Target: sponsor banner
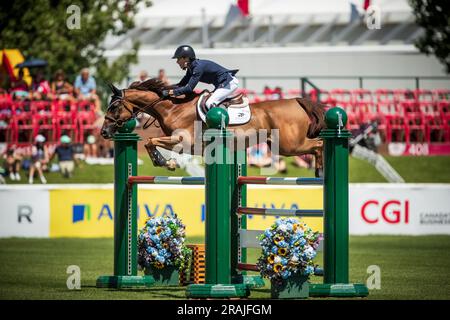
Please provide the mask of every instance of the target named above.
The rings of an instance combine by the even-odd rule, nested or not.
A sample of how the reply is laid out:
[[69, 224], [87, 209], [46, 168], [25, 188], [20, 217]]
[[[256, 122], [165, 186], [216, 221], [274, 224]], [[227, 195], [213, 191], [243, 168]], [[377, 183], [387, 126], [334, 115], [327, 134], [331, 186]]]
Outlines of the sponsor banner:
[[[0, 237], [112, 237], [114, 206], [112, 185], [81, 185], [73, 186], [47, 185], [33, 186], [0, 186]], [[398, 234], [411, 235], [434, 234], [450, 234], [450, 210], [447, 202], [450, 197], [450, 184], [350, 184], [349, 219], [350, 234], [358, 235], [375, 234]], [[139, 228], [143, 226], [148, 217], [178, 214], [186, 226], [187, 236], [203, 236], [205, 215], [204, 190], [202, 186], [176, 186], [146, 185], [139, 187], [138, 198]], [[248, 186], [248, 207], [288, 209], [322, 209], [323, 197], [321, 187], [289, 186], [262, 186]], [[262, 230], [269, 227], [277, 217], [248, 216], [248, 229]], [[323, 218], [304, 218], [306, 224], [315, 230], [322, 232]]]
[[450, 155], [450, 143], [435, 143], [431, 144], [425, 143], [415, 143], [411, 144], [401, 143], [390, 143], [388, 146], [388, 151], [389, 155], [396, 156], [417, 156], [440, 155]]
[[0, 188], [0, 237], [49, 237], [49, 231], [50, 213], [49, 206], [49, 190], [40, 190], [35, 188], [19, 186], [21, 187], [8, 186]]
[[[50, 206], [51, 214], [50, 237], [113, 237], [113, 216], [114, 210], [113, 189], [62, 189], [50, 191]], [[204, 190], [203, 186], [140, 186], [138, 193], [138, 227], [141, 228], [149, 217], [172, 215], [177, 214], [186, 226], [186, 232], [188, 236], [203, 236], [205, 227], [204, 223], [205, 217]], [[323, 200], [321, 187], [303, 187], [301, 191], [297, 188], [286, 188], [260, 187], [256, 186], [248, 190], [248, 206], [291, 209], [300, 208], [314, 208], [321, 209]], [[248, 229], [256, 229], [261, 230], [269, 227], [276, 217], [248, 216]], [[304, 220], [313, 230], [322, 231], [322, 218], [308, 218]]]
[[450, 185], [442, 184], [369, 184], [359, 185], [350, 185], [350, 234], [360, 235], [375, 234], [419, 235], [430, 234], [450, 234], [450, 208], [448, 199], [450, 198]]

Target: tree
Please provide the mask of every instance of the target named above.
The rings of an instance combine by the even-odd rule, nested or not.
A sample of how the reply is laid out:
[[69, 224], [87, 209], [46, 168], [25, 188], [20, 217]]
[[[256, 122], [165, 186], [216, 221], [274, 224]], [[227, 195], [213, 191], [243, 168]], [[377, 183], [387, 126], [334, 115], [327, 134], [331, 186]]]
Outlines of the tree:
[[63, 69], [72, 82], [82, 67], [94, 67], [97, 83], [101, 85], [106, 82], [120, 82], [128, 76], [130, 64], [137, 62], [137, 52], [140, 44], [135, 41], [130, 50], [110, 64], [104, 56], [105, 47], [103, 43], [107, 35], [122, 35], [134, 27], [134, 17], [139, 7], [151, 5], [149, 1], [145, 0], [23, 0], [19, 1], [0, 1], [0, 48], [19, 48], [26, 58], [38, 57], [47, 60], [49, 64], [48, 71], [51, 75], [58, 69]]
[[425, 34], [416, 41], [416, 45], [420, 51], [428, 55], [433, 54], [445, 65], [447, 73], [450, 73], [450, 1], [446, 0], [408, 0], [413, 8], [413, 9], [417, 24], [424, 28]]

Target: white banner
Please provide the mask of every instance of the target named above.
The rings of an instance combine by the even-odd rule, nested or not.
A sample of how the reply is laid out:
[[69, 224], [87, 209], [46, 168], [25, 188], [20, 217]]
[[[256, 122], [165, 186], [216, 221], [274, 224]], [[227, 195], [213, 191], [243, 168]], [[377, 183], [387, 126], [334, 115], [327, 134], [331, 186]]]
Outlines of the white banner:
[[450, 234], [450, 184], [350, 184], [350, 198], [349, 211], [350, 235], [382, 234], [415, 235], [434, 234]]
[[50, 208], [49, 191], [31, 187], [17, 186], [8, 186], [0, 188], [0, 237], [49, 237], [50, 213]]
[[[385, 183], [381, 184], [350, 184], [349, 219], [350, 234], [355, 235], [382, 234], [405, 235], [450, 234], [450, 184], [390, 184]], [[38, 185], [34, 186], [0, 186], [0, 237], [49, 237], [50, 213], [54, 218], [62, 214], [61, 212], [50, 212], [50, 190], [71, 189], [75, 191], [86, 189], [112, 189], [112, 185]], [[272, 189], [278, 189], [273, 186], [265, 186], [268, 200]], [[177, 197], [176, 193], [183, 189], [175, 188], [169, 191], [173, 197]], [[163, 186], [145, 186], [145, 188], [163, 188]], [[298, 189], [298, 192], [302, 192], [301, 187], [289, 186]], [[292, 201], [292, 196], [288, 196], [285, 201]], [[164, 186], [165, 189], [172, 186]]]

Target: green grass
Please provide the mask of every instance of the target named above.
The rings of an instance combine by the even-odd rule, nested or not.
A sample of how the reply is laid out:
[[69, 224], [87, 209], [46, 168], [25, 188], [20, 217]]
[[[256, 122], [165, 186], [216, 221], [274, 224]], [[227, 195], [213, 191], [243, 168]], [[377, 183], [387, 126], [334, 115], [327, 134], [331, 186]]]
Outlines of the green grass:
[[[392, 157], [388, 156], [386, 159], [402, 176], [406, 182], [415, 183], [422, 182], [433, 183], [450, 183], [450, 156], [408, 157]], [[60, 173], [46, 173], [46, 177], [49, 183], [113, 183], [113, 165], [88, 165], [82, 162], [80, 167], [76, 168], [74, 176], [70, 179], [63, 178]], [[349, 181], [355, 183], [378, 182], [387, 182], [373, 166], [364, 161], [350, 157], [349, 162], [350, 172]], [[151, 162], [147, 154], [142, 153], [140, 156], [144, 163], [138, 169], [139, 175], [185, 176], [187, 174], [184, 170], [178, 169], [172, 172], [164, 168], [154, 167]], [[314, 176], [314, 172], [303, 168], [299, 168], [294, 165], [292, 158], [286, 158], [288, 172], [284, 174], [277, 174], [277, 176], [294, 176], [310, 177]], [[260, 170], [252, 167], [248, 171], [248, 175], [261, 175]], [[28, 178], [23, 171], [21, 184], [28, 183]], [[35, 184], [40, 184], [39, 178], [35, 177]], [[7, 182], [12, 184], [19, 182], [11, 181], [7, 178]]]
[[[0, 240], [0, 299], [185, 299], [185, 288], [165, 288], [161, 287], [142, 290], [124, 290], [120, 291], [94, 288], [96, 279], [99, 275], [107, 275], [112, 273], [113, 247], [113, 239], [27, 239], [14, 238]], [[350, 269], [351, 281], [365, 283], [367, 276], [367, 266], [376, 265], [381, 268], [381, 290], [370, 290], [369, 299], [450, 299], [450, 278], [448, 274], [450, 267], [450, 236], [419, 236], [415, 237], [399, 236], [352, 236], [350, 242]], [[78, 265], [81, 270], [81, 291], [67, 290], [66, 283], [67, 277], [66, 270], [69, 265]], [[264, 288], [253, 290], [250, 298], [270, 298], [269, 286]], [[249, 262], [255, 261], [258, 253], [255, 249], [249, 253]], [[189, 243], [201, 243], [204, 239], [190, 238]], [[321, 278], [313, 277], [312, 282], [320, 282]], [[316, 261], [321, 264], [321, 255]]]

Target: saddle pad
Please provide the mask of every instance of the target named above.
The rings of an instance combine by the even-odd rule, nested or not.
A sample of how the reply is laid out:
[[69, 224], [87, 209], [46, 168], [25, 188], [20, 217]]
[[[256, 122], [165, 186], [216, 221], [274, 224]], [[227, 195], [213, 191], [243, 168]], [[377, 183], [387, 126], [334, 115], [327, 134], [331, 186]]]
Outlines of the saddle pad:
[[[251, 116], [251, 112], [248, 102], [245, 107], [237, 108], [231, 107], [226, 109], [229, 115], [230, 120], [229, 125], [237, 125], [244, 124], [250, 121]], [[206, 115], [205, 111], [201, 107], [204, 96], [202, 95], [199, 99], [197, 103], [197, 111], [202, 121], [206, 123]], [[221, 105], [219, 105], [219, 107], [224, 107]], [[248, 101], [247, 99], [244, 100]]]

